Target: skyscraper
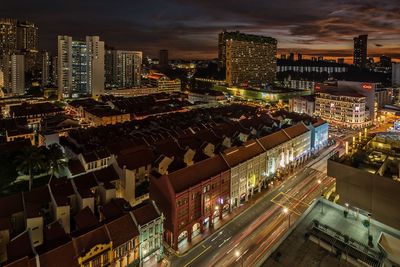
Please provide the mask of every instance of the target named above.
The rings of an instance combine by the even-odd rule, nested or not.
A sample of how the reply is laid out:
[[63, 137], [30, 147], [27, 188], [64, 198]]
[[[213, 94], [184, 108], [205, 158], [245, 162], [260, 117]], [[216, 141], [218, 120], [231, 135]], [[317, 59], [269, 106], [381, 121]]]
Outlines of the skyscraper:
[[164, 66], [168, 66], [168, 50], [160, 50], [159, 53], [159, 65]]
[[218, 64], [220, 68], [225, 68], [226, 66], [226, 39], [227, 41], [226, 35], [230, 34], [224, 29], [218, 36]]
[[5, 19], [7, 18], [3, 19], [0, 19], [0, 56], [7, 53], [9, 54], [13, 52], [17, 49], [17, 24], [16, 20], [10, 19]]
[[140, 86], [141, 80], [142, 52], [138, 51], [111, 50], [110, 50], [106, 50], [106, 83], [112, 87], [121, 88], [128, 88]]
[[4, 18], [6, 19], [0, 19], [0, 68], [4, 74], [5, 87], [9, 92], [14, 90], [12, 86], [12, 60], [11, 55], [15, 53], [19, 55], [23, 55], [24, 61], [24, 72], [31, 72], [32, 81], [36, 79], [34, 75], [37, 65], [38, 52], [37, 43], [37, 33], [38, 29], [34, 23], [26, 21], [20, 21]]
[[25, 92], [25, 82], [24, 61], [24, 55], [17, 54], [13, 54], [12, 56], [11, 54], [11, 80], [12, 94], [15, 95], [23, 95]]
[[38, 50], [37, 45], [38, 38], [37, 33], [38, 28], [36, 27], [34, 23], [27, 21], [18, 21], [17, 26], [17, 50], [25, 50], [32, 51], [32, 50], [36, 51]]
[[40, 58], [40, 62], [41, 78], [41, 82], [42, 86], [45, 86], [50, 84], [51, 82], [50, 70], [51, 64], [51, 57], [49, 52], [45, 51], [41, 51], [39, 54]]
[[277, 40], [273, 38], [269, 37], [245, 34], [238, 32], [224, 32], [222, 36], [226, 39], [225, 43], [225, 47], [219, 47], [223, 50], [225, 50], [226, 66], [226, 80], [229, 85], [236, 85], [247, 84], [256, 87], [261, 87], [273, 83], [276, 77], [276, 62]]
[[100, 40], [98, 36], [87, 36], [85, 41], [75, 41], [69, 36], [58, 36], [58, 79], [59, 97], [75, 97], [88, 95], [97, 96], [104, 92], [104, 42]]
[[368, 35], [361, 35], [359, 36], [354, 38], [354, 53], [353, 64], [358, 67], [360, 68], [364, 68], [366, 67], [367, 59], [367, 45]]

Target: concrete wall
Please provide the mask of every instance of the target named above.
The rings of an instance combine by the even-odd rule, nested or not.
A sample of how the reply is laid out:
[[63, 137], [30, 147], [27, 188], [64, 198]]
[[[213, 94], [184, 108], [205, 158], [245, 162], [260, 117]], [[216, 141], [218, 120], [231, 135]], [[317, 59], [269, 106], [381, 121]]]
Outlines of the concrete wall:
[[383, 177], [346, 165], [330, 160], [328, 160], [328, 176], [336, 178], [336, 190], [339, 195], [339, 201], [341, 204], [348, 203], [352, 206], [357, 207], [372, 214], [372, 218], [395, 228], [400, 229], [400, 211], [399, 207], [400, 199], [400, 182], [392, 180], [391, 178]]

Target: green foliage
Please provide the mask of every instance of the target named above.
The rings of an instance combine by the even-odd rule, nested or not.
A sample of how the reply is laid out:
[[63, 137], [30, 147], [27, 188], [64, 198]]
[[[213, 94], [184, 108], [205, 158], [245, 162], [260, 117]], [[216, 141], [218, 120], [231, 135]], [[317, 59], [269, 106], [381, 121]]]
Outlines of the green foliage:
[[344, 217], [347, 218], [348, 214], [348, 212], [349, 211], [345, 210], [342, 212], [344, 213]]
[[367, 228], [370, 227], [370, 222], [366, 219], [362, 221], [362, 224], [365, 225], [363, 226]]
[[17, 167], [14, 163], [9, 157], [1, 156], [0, 157], [0, 188], [2, 189], [6, 187], [11, 183], [15, 181], [15, 180], [18, 176], [18, 173], [16, 169]]
[[43, 148], [39, 148], [34, 146], [26, 147], [22, 150], [22, 153], [17, 156], [15, 162], [17, 165], [17, 171], [21, 173], [29, 176], [29, 190], [32, 188], [33, 178], [36, 173], [43, 172], [46, 168], [46, 161]]

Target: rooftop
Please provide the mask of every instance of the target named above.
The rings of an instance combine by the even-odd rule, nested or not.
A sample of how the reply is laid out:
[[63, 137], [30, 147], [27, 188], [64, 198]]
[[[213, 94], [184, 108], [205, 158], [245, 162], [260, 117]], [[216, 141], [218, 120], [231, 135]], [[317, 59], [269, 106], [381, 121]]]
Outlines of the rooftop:
[[400, 141], [398, 133], [384, 132], [386, 133], [380, 133], [369, 135], [365, 139], [364, 135], [360, 143], [356, 137], [357, 142], [354, 152], [350, 143], [350, 153], [342, 155], [341, 157], [334, 156], [330, 159], [346, 165], [377, 175], [395, 180], [400, 181], [400, 173], [399, 169], [400, 165]]
[[23, 117], [35, 115], [44, 115], [52, 113], [59, 113], [64, 112], [62, 108], [58, 107], [50, 102], [47, 102], [43, 103], [37, 103], [33, 104], [23, 103], [20, 105], [16, 105], [10, 106], [10, 113], [12, 117]]
[[132, 212], [132, 213], [139, 226], [142, 226], [160, 217], [160, 215], [156, 209], [154, 204], [152, 203], [154, 202], [148, 202], [135, 209]]
[[225, 161], [222, 156], [218, 155], [204, 160], [194, 164], [190, 166], [168, 174], [167, 176], [176, 194], [177, 193], [181, 192], [193, 186], [197, 185], [203, 181], [207, 180], [214, 176], [218, 175], [223, 172], [228, 170], [230, 168]]

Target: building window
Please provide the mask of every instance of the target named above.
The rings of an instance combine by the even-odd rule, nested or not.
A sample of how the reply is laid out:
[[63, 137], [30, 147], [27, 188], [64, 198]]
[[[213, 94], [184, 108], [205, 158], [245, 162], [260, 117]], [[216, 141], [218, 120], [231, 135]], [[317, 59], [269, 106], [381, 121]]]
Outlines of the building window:
[[108, 253], [107, 252], [103, 254], [103, 265], [109, 262]]
[[96, 257], [96, 258], [92, 260], [92, 267], [101, 267], [101, 257], [100, 256]]

